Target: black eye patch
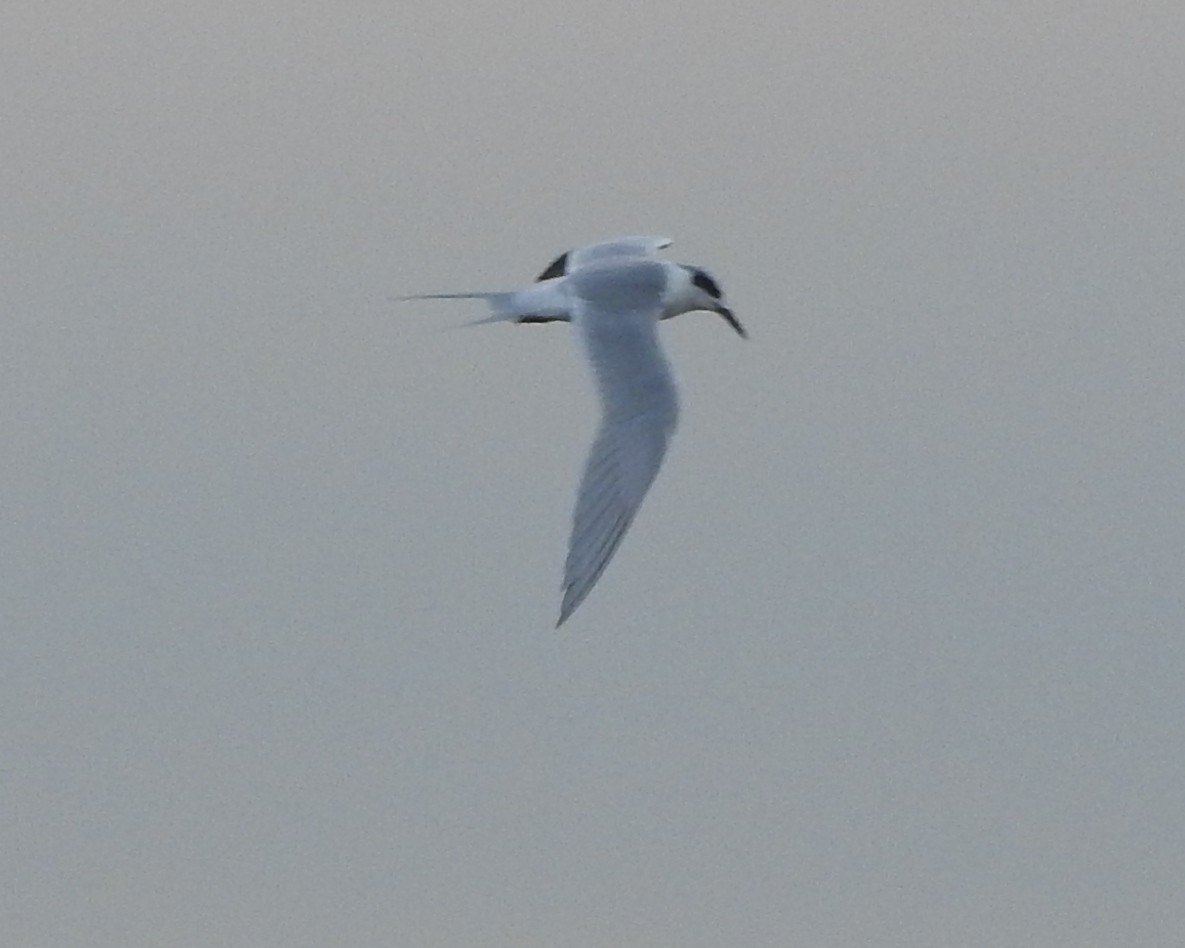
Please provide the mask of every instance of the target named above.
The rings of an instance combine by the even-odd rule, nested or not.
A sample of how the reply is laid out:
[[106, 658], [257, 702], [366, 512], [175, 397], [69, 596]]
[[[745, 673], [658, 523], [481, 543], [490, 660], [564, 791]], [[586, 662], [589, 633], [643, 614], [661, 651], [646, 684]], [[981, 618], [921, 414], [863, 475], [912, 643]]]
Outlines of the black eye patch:
[[713, 278], [704, 271], [700, 269], [692, 269], [692, 281], [694, 285], [702, 290], [715, 299], [720, 299], [722, 296], [722, 292], [719, 286]]

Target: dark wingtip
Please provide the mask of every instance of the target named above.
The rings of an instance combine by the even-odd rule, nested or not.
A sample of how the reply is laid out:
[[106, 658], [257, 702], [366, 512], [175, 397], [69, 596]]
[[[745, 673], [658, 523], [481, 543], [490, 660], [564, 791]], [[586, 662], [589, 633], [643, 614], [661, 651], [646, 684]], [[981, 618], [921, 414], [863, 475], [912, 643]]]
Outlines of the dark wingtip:
[[540, 282], [557, 277], [565, 275], [567, 268], [569, 253], [565, 252], [559, 256], [536, 278], [536, 282]]

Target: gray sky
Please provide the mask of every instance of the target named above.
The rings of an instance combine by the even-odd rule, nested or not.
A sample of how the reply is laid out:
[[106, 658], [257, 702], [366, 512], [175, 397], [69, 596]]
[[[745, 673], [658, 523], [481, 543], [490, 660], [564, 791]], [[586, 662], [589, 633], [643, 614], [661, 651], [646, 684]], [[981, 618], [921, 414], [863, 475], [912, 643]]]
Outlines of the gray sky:
[[[7, 3], [0, 14], [0, 126], [4, 309], [0, 381], [0, 907], [6, 943], [23, 948], [202, 946], [829, 946], [1171, 946], [1185, 930], [1185, 448], [1185, 104], [1185, 6], [1150, 2], [622, 4], [256, 3]], [[633, 231], [672, 234], [675, 259], [710, 266], [753, 336], [744, 344], [713, 316], [687, 316], [662, 328], [685, 397], [681, 431], [639, 520], [598, 587], [560, 634], [552, 631], [570, 509], [596, 406], [564, 326], [443, 331], [481, 312], [468, 304], [392, 305], [394, 293], [515, 286], [568, 246]]]

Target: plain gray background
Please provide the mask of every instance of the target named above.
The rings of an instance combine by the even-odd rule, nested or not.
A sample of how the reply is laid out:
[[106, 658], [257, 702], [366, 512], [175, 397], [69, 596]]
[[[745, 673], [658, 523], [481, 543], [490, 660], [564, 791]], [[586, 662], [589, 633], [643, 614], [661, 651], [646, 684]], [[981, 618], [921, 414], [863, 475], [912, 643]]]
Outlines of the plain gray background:
[[[1185, 8], [1176, 0], [1013, 2], [520, 3], [10, 2], [0, 12], [0, 216], [4, 301], [0, 383], [0, 910], [6, 946], [208, 946], [1151, 946], [1185, 944], [1185, 519], [1182, 502], [1185, 332]], [[688, 315], [662, 328], [685, 397], [682, 427], [643, 513], [599, 586], [560, 634], [552, 630], [572, 496], [597, 409], [565, 326], [450, 328], [483, 313], [467, 303], [391, 304], [392, 294], [517, 286], [566, 247], [634, 231], [674, 236], [673, 258], [711, 268], [753, 336], [742, 343], [714, 316]]]

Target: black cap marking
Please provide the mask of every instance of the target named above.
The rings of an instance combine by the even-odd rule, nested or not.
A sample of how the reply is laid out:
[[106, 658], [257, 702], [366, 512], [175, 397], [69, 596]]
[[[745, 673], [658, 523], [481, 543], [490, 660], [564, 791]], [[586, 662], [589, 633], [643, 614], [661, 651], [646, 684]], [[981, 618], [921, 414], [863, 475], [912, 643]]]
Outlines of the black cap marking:
[[691, 268], [692, 278], [693, 284], [705, 292], [713, 298], [718, 300], [722, 298], [722, 292], [719, 286], [713, 278], [704, 270], [697, 268]]

